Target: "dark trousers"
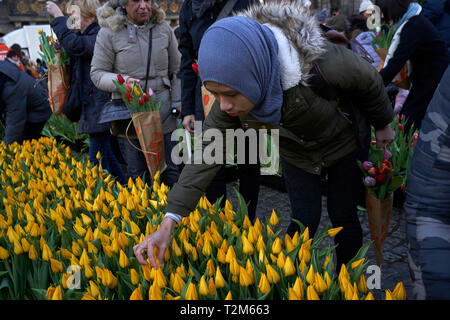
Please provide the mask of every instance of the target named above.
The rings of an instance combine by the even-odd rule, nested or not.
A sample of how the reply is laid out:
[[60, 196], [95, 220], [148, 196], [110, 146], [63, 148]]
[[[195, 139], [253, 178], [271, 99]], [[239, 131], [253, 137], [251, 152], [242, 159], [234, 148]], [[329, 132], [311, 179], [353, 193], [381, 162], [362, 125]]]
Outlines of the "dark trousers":
[[[128, 174], [133, 180], [140, 176], [150, 187], [151, 185], [151, 178], [143, 152], [139, 150], [140, 148], [139, 140], [136, 138], [130, 138], [130, 142], [127, 138], [118, 136], [117, 140], [122, 157], [125, 161]], [[175, 141], [171, 141], [171, 134], [164, 134], [165, 152], [165, 157], [167, 168], [161, 174], [161, 181], [170, 188], [178, 181], [179, 175], [178, 167], [172, 162], [171, 155], [172, 150], [176, 143]], [[133, 143], [134, 147], [129, 142]]]
[[89, 140], [90, 144], [89, 149], [89, 158], [90, 162], [94, 165], [98, 165], [99, 162], [96, 157], [97, 154], [100, 150], [101, 158], [101, 164], [103, 168], [109, 172], [112, 176], [117, 177], [117, 181], [119, 181], [122, 185], [128, 182], [127, 180], [121, 166], [114, 153], [112, 149], [111, 142], [111, 135], [108, 131], [104, 133], [97, 133], [89, 134]]
[[[248, 211], [248, 217], [253, 222], [256, 216], [256, 208], [258, 200], [260, 184], [260, 164], [238, 164], [239, 194], [240, 192], [248, 205], [249, 202]], [[206, 191], [205, 194], [208, 200], [212, 203], [216, 202], [216, 200], [222, 196], [224, 196], [222, 200], [221, 206], [225, 206], [225, 201], [227, 197], [226, 184], [226, 174], [225, 165], [223, 165], [211, 182]]]
[[[336, 249], [337, 261], [337, 271], [342, 264], [346, 263], [354, 257], [362, 245], [363, 238], [362, 229], [357, 214], [357, 209], [358, 195], [360, 194], [362, 175], [356, 161], [358, 155], [356, 152], [347, 156], [331, 167], [326, 168], [326, 172], [328, 176], [327, 189], [327, 209], [333, 227], [343, 227], [336, 237], [334, 242], [338, 245]], [[313, 236], [317, 230], [320, 222], [322, 205], [321, 196], [321, 176], [309, 173], [282, 160], [282, 167], [287, 191], [289, 195], [292, 213], [292, 218], [296, 219], [309, 228], [310, 235]], [[287, 232], [290, 236], [294, 235], [296, 231], [300, 231], [298, 225], [292, 221], [289, 226]]]

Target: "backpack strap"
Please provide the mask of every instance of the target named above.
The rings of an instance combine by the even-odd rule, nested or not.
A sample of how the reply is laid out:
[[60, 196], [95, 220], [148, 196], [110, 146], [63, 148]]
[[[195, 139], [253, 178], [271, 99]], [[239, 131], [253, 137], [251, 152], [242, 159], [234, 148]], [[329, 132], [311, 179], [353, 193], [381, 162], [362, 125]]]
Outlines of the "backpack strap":
[[237, 2], [237, 0], [228, 0], [225, 5], [220, 12], [216, 20], [217, 21], [221, 19], [229, 16], [232, 11], [233, 8]]

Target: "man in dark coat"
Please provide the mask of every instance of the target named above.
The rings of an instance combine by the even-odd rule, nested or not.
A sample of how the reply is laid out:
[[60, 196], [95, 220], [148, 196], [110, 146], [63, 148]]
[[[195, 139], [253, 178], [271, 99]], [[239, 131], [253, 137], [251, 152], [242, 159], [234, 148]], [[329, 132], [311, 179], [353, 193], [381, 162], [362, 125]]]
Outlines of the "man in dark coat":
[[442, 38], [446, 43], [449, 54], [450, 54], [450, 0], [427, 0], [423, 6], [423, 15], [427, 17], [433, 24], [439, 32]]
[[0, 108], [5, 129], [4, 141], [7, 145], [16, 142], [21, 143], [25, 140], [37, 139], [41, 136], [41, 132], [46, 122], [51, 115], [51, 111], [48, 100], [48, 92], [41, 86], [36, 84], [36, 80], [9, 61], [0, 61], [0, 92], [1, 97], [0, 104]]
[[[181, 60], [180, 72], [182, 89], [181, 94], [182, 109], [181, 113], [184, 128], [193, 133], [193, 127], [194, 121], [204, 121], [205, 118], [203, 108], [201, 94], [201, 85], [200, 78], [193, 69], [192, 64], [197, 58], [200, 42], [204, 33], [210, 25], [216, 21], [220, 13], [228, 1], [224, 0], [208, 0], [204, 1], [194, 0], [185, 0], [180, 13], [180, 23], [179, 28], [180, 40], [179, 49], [182, 55]], [[239, 165], [238, 170], [240, 185], [239, 191], [242, 193], [247, 202], [250, 201], [249, 212], [249, 216], [252, 221], [255, 217], [256, 213], [256, 203], [258, 199], [259, 187], [259, 165]], [[217, 174], [212, 182], [206, 192], [206, 196], [210, 202], [214, 203], [220, 196], [225, 195], [224, 200], [226, 197], [226, 182], [225, 165]], [[248, 8], [249, 5], [258, 1], [252, 0], [237, 0], [232, 9], [232, 13], [238, 11]]]

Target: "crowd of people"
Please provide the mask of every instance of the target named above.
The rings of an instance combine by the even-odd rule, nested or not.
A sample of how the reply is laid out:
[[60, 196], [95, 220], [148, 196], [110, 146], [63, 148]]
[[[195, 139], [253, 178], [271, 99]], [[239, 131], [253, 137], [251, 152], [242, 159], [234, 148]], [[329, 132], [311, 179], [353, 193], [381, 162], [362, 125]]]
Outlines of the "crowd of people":
[[[428, 0], [422, 5], [412, 0], [362, 0], [357, 13], [346, 17], [338, 7], [313, 11], [310, 1], [201, 0], [184, 0], [177, 27], [170, 26], [162, 9], [152, 0], [108, 0], [102, 6], [98, 0], [71, 0], [81, 9], [80, 29], [70, 29], [67, 24], [68, 16], [53, 2], [47, 1], [47, 10], [52, 19], [51, 26], [63, 47], [70, 55], [70, 90], [80, 103], [79, 133], [89, 133], [89, 157], [92, 164], [100, 163], [95, 154], [100, 151], [102, 166], [122, 183], [140, 177], [151, 183], [151, 176], [133, 128], [128, 129], [131, 116], [113, 82], [121, 73], [126, 84], [138, 83], [145, 92], [152, 91], [156, 101], [162, 101], [161, 114], [167, 167], [161, 175], [161, 181], [170, 187], [166, 215], [159, 229], [134, 248], [135, 255], [143, 265], [147, 257], [154, 268], [168, 247], [173, 226], [193, 210], [203, 194], [213, 203], [222, 196], [226, 199], [226, 173], [224, 164], [186, 164], [183, 169], [174, 164], [171, 155], [176, 144], [170, 136], [180, 125], [189, 133], [194, 134], [194, 121], [203, 121], [203, 130], [215, 128], [224, 133], [227, 129], [272, 127], [280, 130], [280, 154], [283, 173], [294, 219], [301, 221], [314, 236], [321, 216], [321, 177], [327, 176], [327, 209], [334, 227], [344, 227], [336, 238], [337, 268], [349, 261], [361, 247], [363, 236], [357, 213], [357, 206], [363, 187], [357, 160], [365, 161], [368, 157], [371, 127], [375, 129], [376, 144], [380, 149], [388, 146], [396, 138], [390, 125], [396, 114], [404, 114], [408, 120], [406, 128], [429, 129], [422, 135], [439, 147], [430, 148], [422, 141], [423, 152], [415, 157], [411, 169], [413, 181], [409, 187], [405, 209], [426, 218], [428, 213], [449, 231], [450, 205], [448, 201], [450, 162], [448, 155], [449, 141], [449, 72], [447, 67], [450, 61], [450, 0]], [[46, 67], [41, 60], [32, 66], [19, 48], [5, 49], [0, 42], [0, 55], [6, 50], [5, 60], [0, 62], [1, 105], [6, 143], [36, 138], [51, 113], [46, 91], [32, 84], [46, 73]], [[433, 270], [437, 266], [424, 260], [421, 245], [427, 239], [419, 238], [415, 229], [430, 228], [419, 223], [418, 215], [410, 215], [408, 235], [411, 243], [411, 264], [419, 298], [437, 298], [448, 297], [440, 285], [436, 285]], [[254, 222], [259, 193], [260, 164], [238, 164], [239, 190], [249, 205], [248, 216]], [[379, 8], [382, 22], [393, 27], [395, 32], [386, 58], [382, 60], [375, 50], [374, 38], [379, 30], [370, 30], [368, 21], [374, 13]], [[409, 65], [409, 88], [399, 88], [392, 83], [405, 64]], [[217, 101], [206, 116], [203, 109], [202, 87], [212, 93]], [[440, 246], [440, 260], [450, 264], [448, 232], [436, 246]], [[420, 193], [420, 183], [432, 183], [443, 199]], [[439, 163], [439, 176], [435, 174], [436, 167], [423, 166], [425, 156]], [[450, 282], [449, 268], [438, 271], [448, 286]], [[292, 236], [300, 227], [293, 221], [286, 232]], [[424, 255], [433, 261], [437, 259], [429, 248]], [[438, 130], [439, 134], [427, 136], [429, 130]], [[159, 257], [154, 256], [154, 246], [159, 247]], [[433, 115], [427, 109], [433, 99]], [[198, 61], [198, 71], [192, 67]]]

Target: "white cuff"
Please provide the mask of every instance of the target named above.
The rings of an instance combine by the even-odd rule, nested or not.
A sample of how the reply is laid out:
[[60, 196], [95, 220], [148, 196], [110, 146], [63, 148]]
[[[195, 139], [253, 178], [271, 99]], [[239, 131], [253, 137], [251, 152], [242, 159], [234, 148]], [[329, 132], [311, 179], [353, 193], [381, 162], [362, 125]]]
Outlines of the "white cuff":
[[167, 212], [164, 217], [164, 219], [169, 218], [177, 222], [178, 224], [181, 221], [182, 217], [181, 215], [176, 214], [168, 212]]

